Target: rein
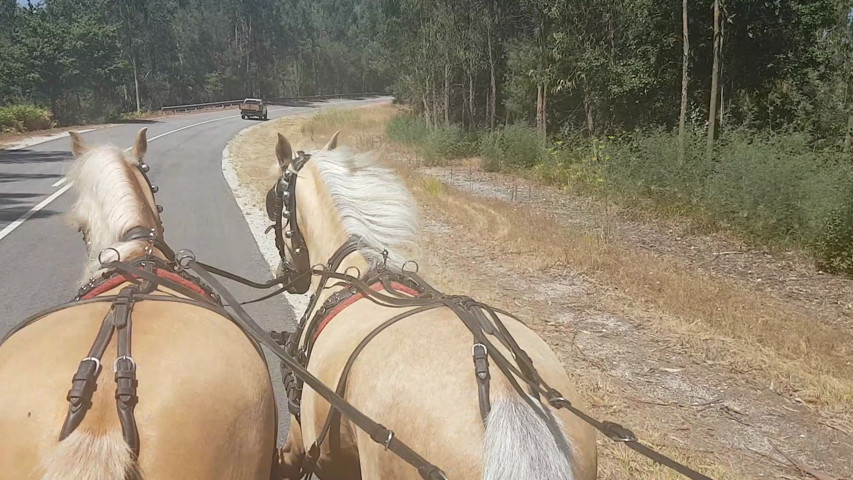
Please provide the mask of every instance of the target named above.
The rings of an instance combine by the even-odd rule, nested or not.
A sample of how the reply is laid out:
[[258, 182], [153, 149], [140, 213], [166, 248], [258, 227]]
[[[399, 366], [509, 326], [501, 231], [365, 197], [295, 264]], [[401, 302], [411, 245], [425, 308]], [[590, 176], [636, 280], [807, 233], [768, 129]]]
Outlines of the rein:
[[[375, 441], [383, 444], [418, 469], [423, 478], [444, 478], [444, 473], [436, 469], [437, 477], [426, 477], [420, 465], [432, 469], [436, 468], [427, 462], [420, 464], [394, 450], [393, 446], [399, 444], [392, 431], [382, 428], [388, 435], [383, 443], [375, 434], [371, 424], [363, 425], [363, 419], [351, 416], [353, 408], [343, 398], [349, 371], [356, 357], [369, 341], [387, 327], [416, 313], [439, 307], [450, 308], [473, 335], [472, 353], [478, 385], [481, 413], [484, 423], [489, 412], [489, 379], [488, 364], [490, 358], [517, 392], [546, 423], [560, 446], [563, 436], [555, 418], [537, 404], [546, 402], [554, 409], [566, 409], [613, 441], [622, 443], [641, 454], [693, 480], [710, 480], [710, 478], [656, 451], [639, 441], [632, 431], [615, 422], [597, 420], [576, 407], [558, 391], [550, 386], [540, 377], [527, 353], [519, 346], [500, 319], [499, 314], [523, 323], [514, 315], [463, 296], [446, 295], [434, 289], [414, 273], [405, 271], [393, 275], [383, 267], [360, 278], [336, 271], [346, 256], [357, 250], [358, 238], [353, 236], [335, 252], [324, 268], [309, 268], [307, 246], [296, 221], [297, 215], [295, 188], [298, 172], [311, 157], [301, 150], [267, 195], [267, 214], [274, 223], [276, 244], [282, 261], [281, 274], [289, 282], [278, 289], [305, 294], [310, 287], [311, 279], [301, 277], [307, 273], [319, 277], [318, 285], [295, 331], [290, 334], [277, 334], [276, 345], [285, 345], [284, 352], [274, 351], [282, 360], [289, 411], [300, 421], [301, 382], [307, 383], [331, 405], [324, 428], [308, 452], [302, 470], [303, 478], [310, 478], [314, 465], [319, 458], [319, 446], [341, 414], [346, 415]], [[334, 393], [324, 385], [322, 390], [315, 388], [316, 379], [306, 369], [315, 339], [332, 318], [350, 303], [363, 298], [385, 307], [413, 309], [386, 321], [367, 336], [351, 354]], [[320, 293], [331, 279], [347, 289], [343, 295], [334, 294], [314, 313]], [[493, 337], [511, 353], [515, 364], [501, 353], [489, 337]], [[220, 292], [241, 317], [246, 314], [233, 299]], [[193, 266], [195, 271], [218, 290], [221, 285], [214, 284]], [[406, 287], [402, 292], [394, 287], [395, 282]], [[283, 218], [287, 218], [288, 231], [283, 228]], [[287, 251], [293, 255], [294, 263], [288, 261]], [[287, 247], [284, 237], [291, 240], [291, 248]], [[382, 288], [373, 288], [380, 283]]]
[[[463, 296], [446, 295], [436, 290], [413, 272], [392, 273], [383, 265], [361, 278], [337, 271], [344, 258], [358, 250], [359, 239], [353, 236], [335, 252], [325, 266], [310, 267], [307, 246], [298, 227], [295, 194], [296, 174], [310, 157], [301, 151], [267, 196], [267, 213], [274, 222], [276, 245], [282, 259], [282, 275], [272, 281], [260, 283], [197, 261], [190, 250], [175, 252], [159, 239], [156, 230], [136, 226], [123, 235], [122, 241], [149, 239], [145, 257], [133, 263], [124, 262], [116, 252], [116, 260], [99, 262], [106, 270], [102, 283], [120, 275], [132, 284], [113, 296], [86, 295], [97, 285], [94, 280], [84, 287], [71, 306], [105, 301], [113, 304], [87, 358], [82, 359], [68, 396], [69, 410], [59, 438], [64, 438], [80, 423], [89, 406], [96, 378], [101, 369], [100, 358], [115, 331], [119, 337], [119, 356], [116, 360], [117, 401], [124, 437], [135, 456], [139, 450], [139, 439], [132, 413], [136, 402], [135, 364], [130, 355], [130, 323], [133, 303], [143, 300], [180, 302], [209, 309], [229, 318], [257, 345], [263, 345], [279, 358], [290, 376], [288, 391], [289, 408], [299, 421], [301, 383], [306, 384], [331, 405], [322, 433], [308, 451], [302, 473], [309, 478], [323, 440], [343, 414], [378, 443], [414, 467], [424, 480], [447, 480], [446, 474], [396, 437], [393, 431], [371, 419], [344, 399], [348, 373], [358, 354], [369, 342], [390, 325], [426, 310], [444, 307], [449, 308], [471, 332], [474, 343], [472, 350], [478, 380], [481, 412], [485, 420], [488, 410], [488, 361], [489, 357], [517, 392], [543, 419], [557, 438], [563, 438], [556, 420], [535, 402], [543, 403], [542, 396], [553, 409], [565, 408], [614, 441], [625, 443], [629, 448], [694, 480], [712, 480], [643, 444], [630, 430], [614, 422], [596, 420], [574, 406], [539, 376], [529, 356], [514, 340], [498, 315], [521, 321], [513, 315]], [[386, 321], [363, 339], [351, 355], [340, 378], [337, 388], [333, 390], [308, 371], [306, 366], [315, 339], [329, 321], [348, 304], [364, 298], [383, 307], [412, 309]], [[215, 278], [214, 274], [260, 289], [281, 285], [279, 289], [252, 302], [271, 297], [283, 291], [306, 293], [314, 277], [319, 277], [318, 286], [294, 333], [275, 338], [256, 323], [227, 289]], [[333, 294], [315, 313], [319, 294], [331, 282], [348, 290], [344, 295]], [[6, 334], [0, 345], [16, 332], [46, 315], [68, 307], [68, 303], [30, 317]], [[515, 362], [509, 361], [488, 337], [493, 337], [510, 352]], [[150, 294], [162, 286], [186, 297]], [[154, 194], [158, 190], [147, 178], [148, 165], [140, 162], [139, 167]], [[167, 258], [167, 263], [151, 255], [155, 247]], [[193, 280], [188, 271], [194, 272], [202, 281]], [[294, 262], [287, 260], [286, 252], [291, 252]], [[291, 246], [286, 246], [285, 237], [291, 240]], [[165, 267], [169, 275], [158, 273]]]

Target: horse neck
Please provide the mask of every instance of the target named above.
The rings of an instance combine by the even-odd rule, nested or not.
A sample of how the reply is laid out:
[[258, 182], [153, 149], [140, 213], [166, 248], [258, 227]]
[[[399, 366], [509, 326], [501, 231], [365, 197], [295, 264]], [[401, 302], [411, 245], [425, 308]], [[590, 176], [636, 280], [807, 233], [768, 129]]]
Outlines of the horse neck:
[[123, 157], [116, 159], [109, 156], [123, 154], [119, 151], [114, 151], [109, 147], [92, 150], [87, 158], [80, 163], [72, 174], [73, 179], [78, 188], [79, 194], [73, 213], [81, 224], [88, 225], [91, 246], [88, 261], [84, 269], [84, 279], [94, 276], [101, 268], [98, 256], [104, 249], [113, 248], [118, 252], [122, 260], [129, 260], [141, 255], [146, 245], [145, 241], [122, 241], [121, 237], [130, 229], [136, 227], [145, 227], [159, 230], [156, 219], [149, 206], [138, 177]]
[[[300, 175], [298, 182], [304, 181], [313, 188], [297, 188], [297, 213], [301, 231], [305, 237], [305, 241], [309, 252], [311, 265], [326, 264], [339, 248], [347, 242], [349, 235], [340, 219], [339, 213], [326, 187], [313, 165], [307, 164], [306, 170], [310, 168], [310, 175]], [[343, 259], [336, 271], [342, 273], [356, 269], [361, 273], [366, 273], [369, 264], [366, 258], [359, 252], [354, 252]], [[345, 287], [325, 289], [317, 295], [320, 304], [338, 290]], [[316, 289], [318, 280], [316, 277], [312, 282], [312, 290]]]

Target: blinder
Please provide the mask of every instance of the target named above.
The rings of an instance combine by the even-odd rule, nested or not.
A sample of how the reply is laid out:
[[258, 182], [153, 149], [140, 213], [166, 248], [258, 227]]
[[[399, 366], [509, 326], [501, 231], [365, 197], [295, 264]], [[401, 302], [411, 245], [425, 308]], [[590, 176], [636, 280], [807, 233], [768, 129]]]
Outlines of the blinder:
[[[309, 154], [299, 151], [298, 156], [267, 193], [266, 198], [266, 211], [269, 218], [276, 223], [272, 226], [275, 236], [275, 242], [281, 261], [277, 274], [289, 285], [288, 292], [298, 294], [306, 293], [310, 287], [312, 276], [307, 244], [299, 228], [296, 212], [296, 200], [295, 191], [297, 175], [299, 171], [310, 158]], [[290, 239], [290, 246], [285, 242], [285, 238]]]

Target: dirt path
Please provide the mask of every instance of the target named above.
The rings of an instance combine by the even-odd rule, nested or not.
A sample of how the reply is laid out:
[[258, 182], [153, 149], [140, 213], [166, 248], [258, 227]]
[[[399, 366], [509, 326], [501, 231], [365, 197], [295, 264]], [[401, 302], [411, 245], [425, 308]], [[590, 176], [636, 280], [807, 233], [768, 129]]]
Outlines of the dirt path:
[[[473, 232], [445, 209], [421, 208], [426, 221], [423, 251], [427, 253], [427, 268], [443, 282], [520, 312], [549, 341], [586, 391], [592, 393], [596, 414], [624, 421], [641, 436], [682, 455], [693, 465], [714, 464], [719, 470], [714, 478], [812, 478], [808, 471], [820, 476], [821, 471], [848, 477], [853, 475], [853, 439], [848, 421], [819, 412], [803, 402], [773, 391], [753, 372], [739, 371], [736, 365], [712, 361], [657, 325], [655, 319], [608, 310], [601, 298], [622, 296], [569, 267], [531, 268], [522, 253], [512, 252]], [[531, 182], [457, 165], [444, 168], [423, 168], [418, 171], [468, 195], [469, 205], [482, 207], [477, 214], [500, 224], [507, 208], [539, 213], [567, 228], [595, 232], [609, 240], [652, 251], [655, 257], [672, 257], [714, 275], [754, 284], [757, 290], [812, 312], [817, 320], [851, 326], [851, 281], [813, 272], [801, 258], [789, 255], [780, 258], [747, 249], [722, 237], [690, 235], [671, 226], [650, 225], [626, 220], [613, 213], [603, 222], [603, 208], [595, 202]], [[602, 478], [625, 478], [624, 463], [604, 459]], [[612, 447], [605, 447], [603, 456], [623, 454]], [[464, 271], [465, 282], [454, 280]], [[655, 478], [647, 470], [642, 478]]]

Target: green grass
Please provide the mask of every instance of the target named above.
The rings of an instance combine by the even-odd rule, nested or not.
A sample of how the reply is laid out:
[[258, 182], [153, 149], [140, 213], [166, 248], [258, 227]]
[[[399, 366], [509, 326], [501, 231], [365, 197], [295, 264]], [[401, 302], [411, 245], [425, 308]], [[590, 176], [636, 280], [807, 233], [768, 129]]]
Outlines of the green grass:
[[5, 132], [21, 132], [39, 130], [50, 128], [54, 125], [51, 114], [47, 110], [28, 104], [19, 104], [0, 107], [0, 131]]
[[391, 140], [419, 146], [428, 163], [435, 164], [466, 156], [481, 155], [485, 171], [528, 171], [547, 182], [592, 195], [601, 195], [639, 213], [690, 218], [702, 224], [738, 233], [747, 240], [767, 245], [795, 246], [811, 252], [820, 268], [833, 272], [853, 273], [853, 162], [837, 151], [815, 149], [810, 138], [801, 132], [771, 135], [736, 131], [724, 132], [711, 159], [705, 155], [705, 139], [702, 131], [692, 131], [687, 134], [684, 159], [679, 159], [676, 133], [664, 130], [640, 130], [597, 139], [571, 138], [547, 144], [531, 126], [515, 125], [476, 135], [463, 132], [459, 127], [428, 128], [420, 118], [402, 115], [394, 118], [386, 129]]
[[425, 125], [424, 121], [417, 117], [406, 115], [398, 115], [389, 122], [386, 131], [389, 139], [399, 142], [417, 146], [426, 162], [431, 165], [438, 165], [451, 160], [473, 156], [478, 154], [478, 144], [476, 135], [464, 131], [461, 127], [454, 125], [429, 128]]

